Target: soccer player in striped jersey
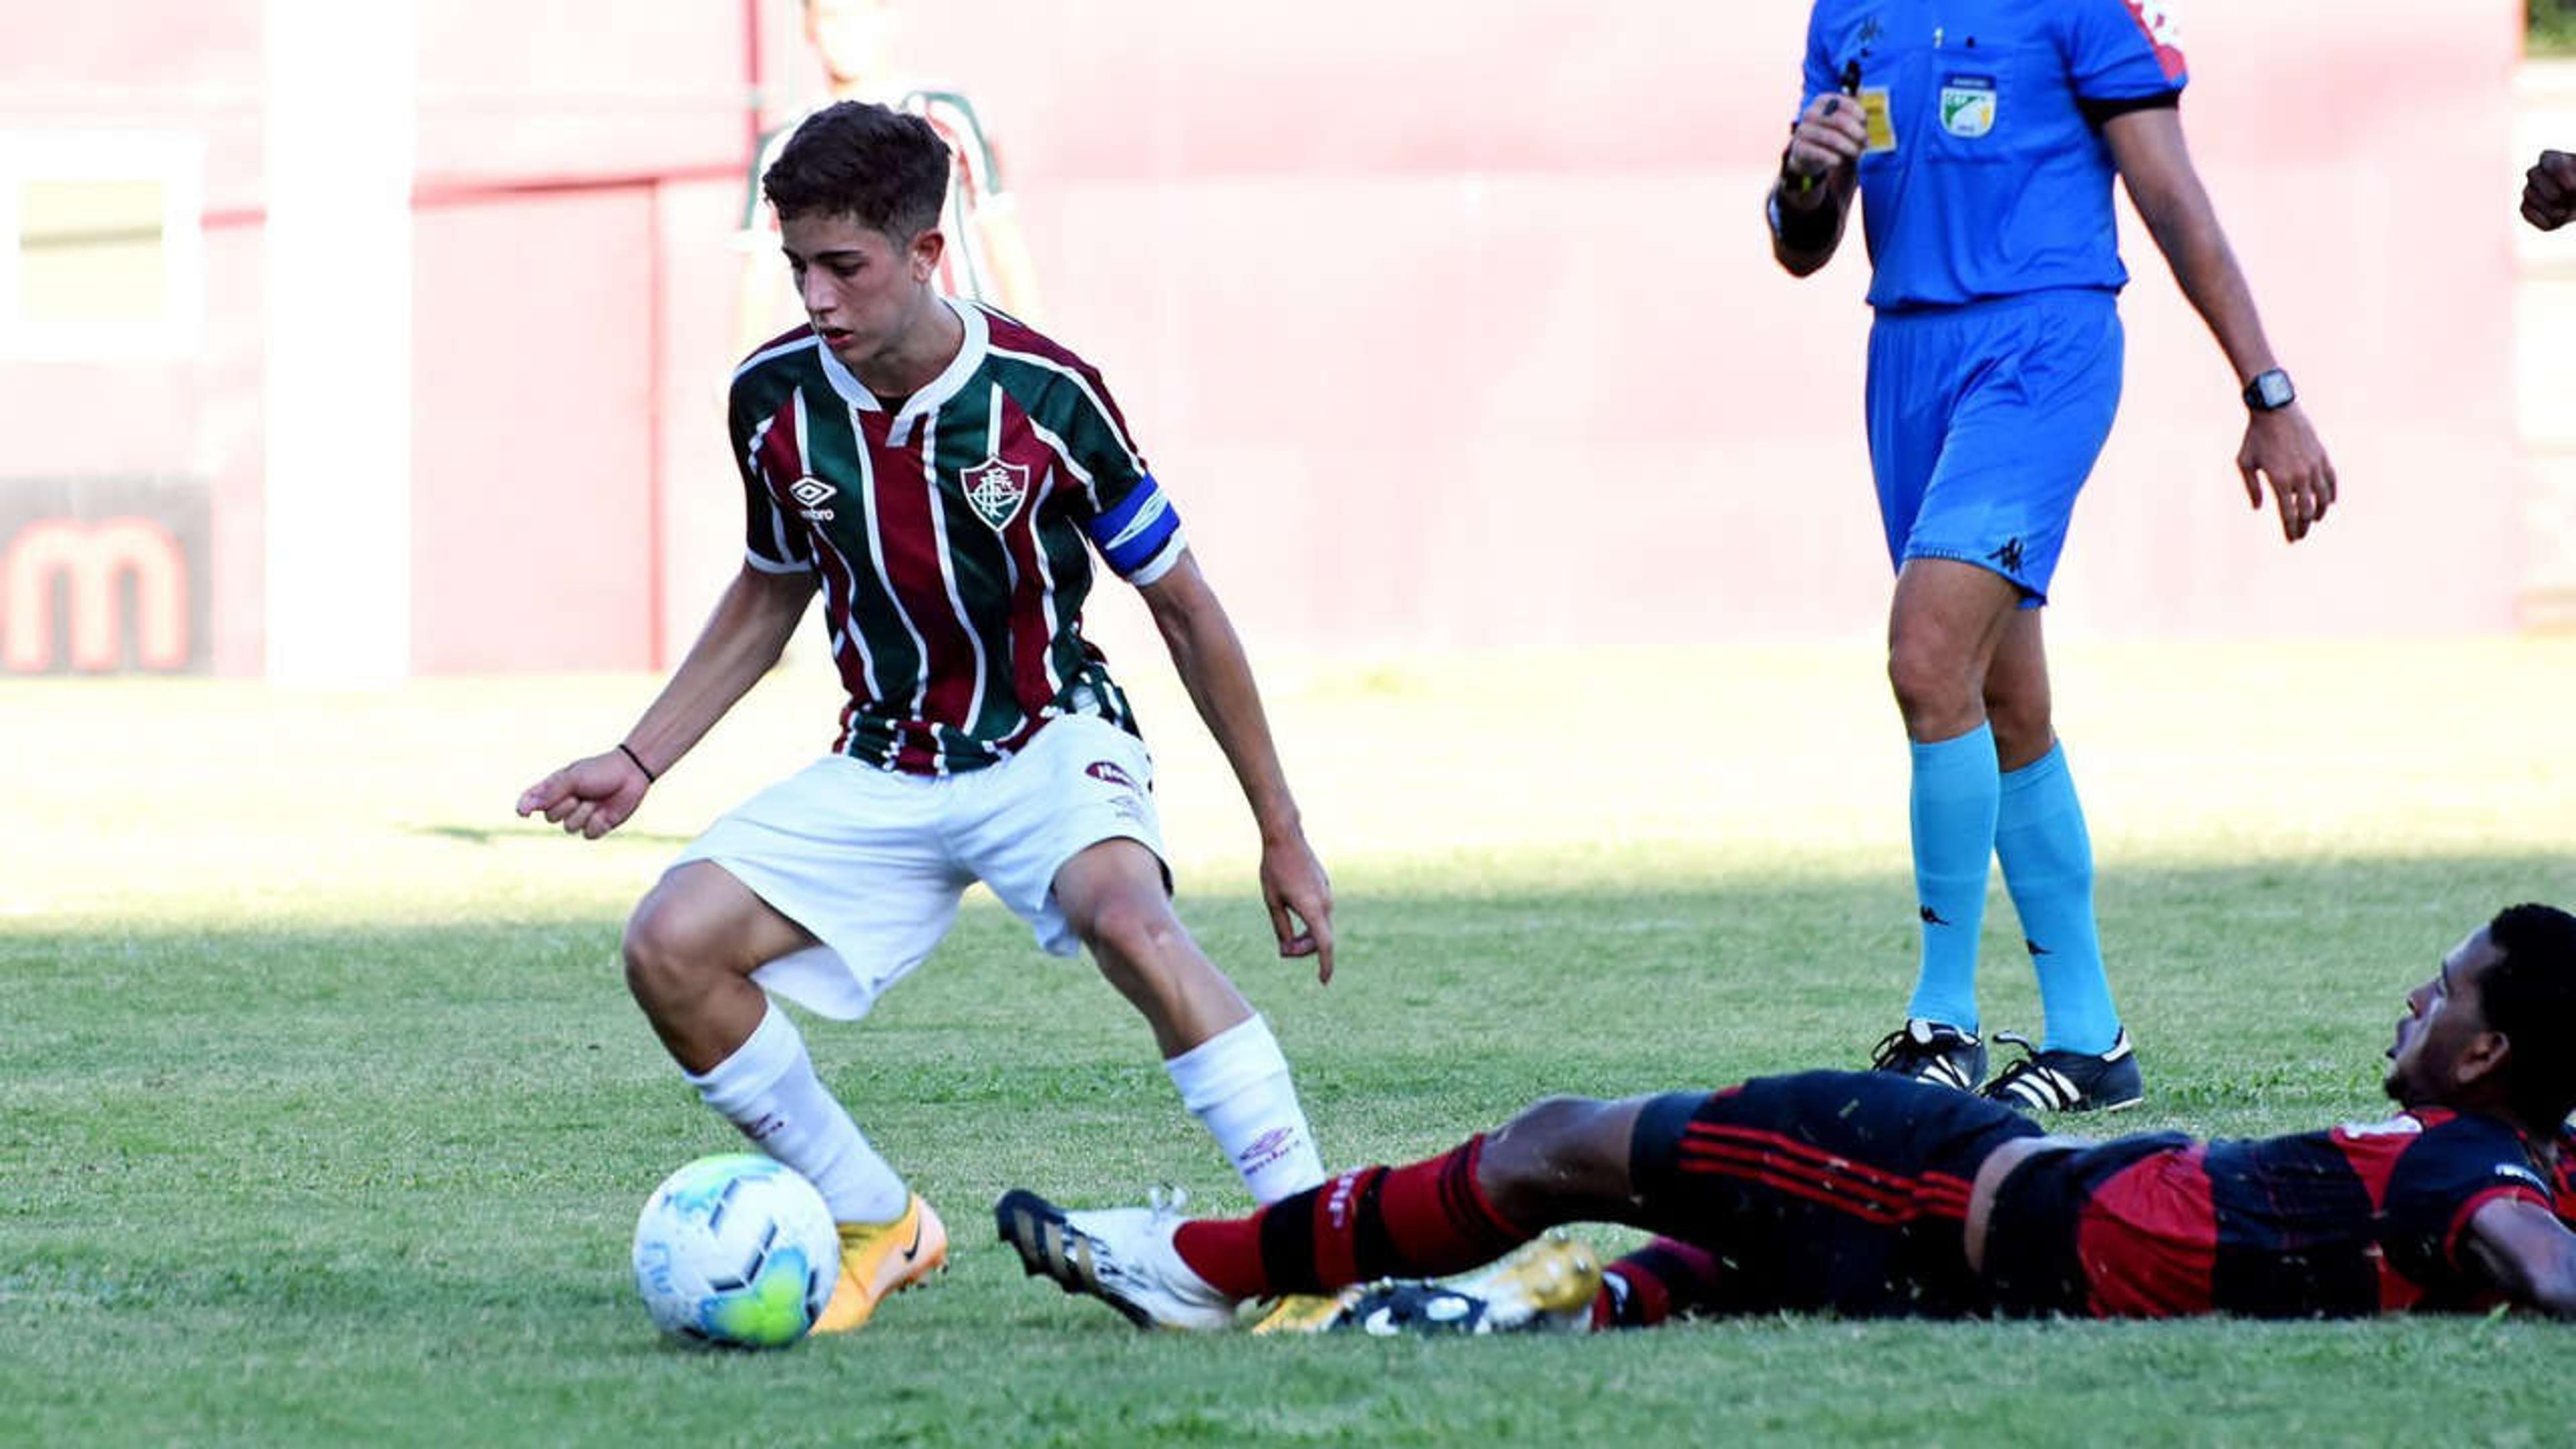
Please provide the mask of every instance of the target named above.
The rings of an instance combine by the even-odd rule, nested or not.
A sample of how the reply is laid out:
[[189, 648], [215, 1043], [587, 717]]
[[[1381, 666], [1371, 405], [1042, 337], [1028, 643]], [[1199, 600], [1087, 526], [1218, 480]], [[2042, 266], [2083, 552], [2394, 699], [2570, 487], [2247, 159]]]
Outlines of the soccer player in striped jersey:
[[[1039, 305], [1035, 272], [1018, 219], [1016, 194], [1006, 188], [996, 148], [970, 99], [956, 87], [903, 77], [895, 57], [901, 15], [895, 0], [803, 0], [804, 34], [827, 80], [830, 101], [866, 100], [922, 116], [951, 148], [951, 172], [939, 226], [945, 243], [936, 273], [939, 289], [952, 295], [986, 302], [1024, 321], [1037, 318]], [[776, 256], [779, 239], [776, 218], [762, 198], [760, 182], [797, 128], [790, 124], [764, 138], [750, 172], [740, 243], [746, 253], [738, 305], [740, 347], [746, 352], [785, 323], [788, 302]]]
[[[1276, 1295], [1321, 1295], [1382, 1279], [1427, 1279], [1505, 1260], [1470, 1286], [1401, 1281], [1352, 1294], [1306, 1325], [1420, 1329], [1643, 1326], [1679, 1315], [1827, 1311], [1857, 1317], [2012, 1315], [2346, 1317], [2401, 1311], [2479, 1311], [2502, 1302], [2576, 1318], [2576, 1241], [2553, 1183], [2576, 1098], [2576, 917], [2549, 906], [2516, 905], [2470, 932], [2406, 998], [2383, 1085], [2401, 1110], [2386, 1120], [2262, 1140], [2201, 1142], [2169, 1131], [2098, 1143], [2051, 1136], [2004, 1105], [1891, 1073], [1821, 1072], [1616, 1102], [1556, 1098], [1438, 1157], [1399, 1168], [1364, 1167], [1243, 1219], [1186, 1221], [1147, 1209], [1068, 1212], [1018, 1189], [997, 1205], [998, 1228], [1030, 1272], [1106, 1301], [1140, 1325], [1208, 1329], [1234, 1326], [1236, 1305]], [[1506, 1258], [1544, 1231], [1578, 1220], [1619, 1222], [1665, 1235], [1602, 1271], [1566, 1240]]]
[[995, 311], [936, 291], [948, 149], [920, 117], [847, 101], [808, 120], [764, 179], [811, 322], [751, 354], [732, 384], [731, 434], [749, 512], [745, 562], [672, 680], [618, 745], [547, 776], [517, 806], [594, 839], [628, 819], [645, 794], [770, 667], [819, 588], [833, 659], [849, 695], [828, 755], [730, 812], [691, 844], [633, 912], [623, 943], [629, 989], [704, 1100], [763, 1148], [814, 1181], [844, 1227], [843, 1279], [817, 1330], [857, 1328], [881, 1299], [945, 1262], [946, 1231], [824, 1087], [776, 993], [836, 1019], [854, 1019], [929, 954], [953, 920], [963, 888], [980, 879], [1058, 955], [1083, 947], [1147, 1020], [1175, 1085], [1260, 1202], [1312, 1187], [1324, 1175], [1281, 1050], [1264, 1021], [1194, 943], [1171, 909], [1148, 757], [1126, 698], [1080, 625], [1097, 558], [1145, 598], [1185, 686], [1242, 784], [1263, 843], [1259, 877], [1283, 957], [1313, 956], [1326, 983], [1334, 969], [1329, 884], [1304, 835], [1242, 647], [1098, 372], [1055, 342]]
[[2335, 502], [2337, 477], [2278, 360], [2186, 147], [2178, 106], [2189, 77], [2170, 11], [2160, 0], [1814, 0], [1801, 106], [1769, 205], [1776, 260], [1795, 277], [1813, 275], [1834, 257], [1856, 196], [1873, 269], [1866, 402], [1871, 462], [1896, 581], [1889, 611], [1888, 675], [1911, 743], [1910, 817], [1921, 936], [1917, 978], [1904, 1024], [1878, 1045], [1880, 1069], [1978, 1091], [1987, 1065], [1975, 977], [1991, 863], [1999, 861], [2036, 972], [2045, 1020], [2041, 1039], [1983, 1090], [2031, 1111], [2122, 1109], [2143, 1099], [2143, 1077], [2104, 968], [2093, 899], [2094, 857], [2073, 777], [2055, 734], [2041, 620], [2076, 498], [2108, 437], [2122, 389], [2123, 336], [2115, 300], [2129, 277], [2118, 251], [2112, 189], [2117, 177], [2233, 368], [2249, 412], [2236, 468], [2252, 505], [2270, 482], [2286, 540], [2304, 539]]

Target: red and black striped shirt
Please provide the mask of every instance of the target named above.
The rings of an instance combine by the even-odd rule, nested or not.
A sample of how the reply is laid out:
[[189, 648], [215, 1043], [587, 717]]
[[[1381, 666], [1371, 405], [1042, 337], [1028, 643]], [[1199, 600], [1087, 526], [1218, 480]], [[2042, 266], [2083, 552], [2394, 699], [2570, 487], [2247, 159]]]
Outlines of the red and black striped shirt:
[[2483, 1308], [2492, 1298], [2461, 1255], [2469, 1218], [2491, 1200], [2513, 1197], [2551, 1206], [2554, 1187], [2532, 1142], [2501, 1119], [2419, 1107], [2379, 1122], [2274, 1138], [2203, 1143], [2174, 1133], [2133, 1137], [2081, 1150], [2040, 1154], [2000, 1187], [1987, 1249], [1989, 1274], [2007, 1306], [2117, 1317], [2161, 1317], [2215, 1312], [2264, 1317], [2350, 1317], [2397, 1311]]

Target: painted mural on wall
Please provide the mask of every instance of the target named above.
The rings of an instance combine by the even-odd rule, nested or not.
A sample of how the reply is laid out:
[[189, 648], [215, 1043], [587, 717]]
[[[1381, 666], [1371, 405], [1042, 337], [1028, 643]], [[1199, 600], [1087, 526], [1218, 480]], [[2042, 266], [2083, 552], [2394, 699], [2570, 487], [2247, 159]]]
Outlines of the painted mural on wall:
[[170, 674], [206, 672], [210, 657], [209, 498], [201, 482], [151, 479], [0, 479], [0, 675]]

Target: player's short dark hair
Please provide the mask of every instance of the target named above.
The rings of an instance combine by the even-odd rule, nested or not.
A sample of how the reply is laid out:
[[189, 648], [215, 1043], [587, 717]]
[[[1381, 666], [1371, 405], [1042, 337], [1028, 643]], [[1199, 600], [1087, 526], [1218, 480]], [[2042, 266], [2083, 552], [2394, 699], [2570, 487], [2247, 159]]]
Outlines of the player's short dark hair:
[[800, 125], [762, 179], [762, 190], [783, 221], [805, 214], [847, 215], [902, 244], [937, 225], [949, 184], [950, 148], [923, 118], [871, 103], [844, 101], [823, 108]]
[[2508, 1094], [2512, 1107], [2528, 1126], [2562, 1122], [2576, 1106], [2576, 915], [2541, 904], [2522, 904], [2501, 911], [2489, 925], [2489, 938], [2502, 956], [2481, 978], [2480, 998], [2487, 1025], [2507, 1038], [2511, 1048]]

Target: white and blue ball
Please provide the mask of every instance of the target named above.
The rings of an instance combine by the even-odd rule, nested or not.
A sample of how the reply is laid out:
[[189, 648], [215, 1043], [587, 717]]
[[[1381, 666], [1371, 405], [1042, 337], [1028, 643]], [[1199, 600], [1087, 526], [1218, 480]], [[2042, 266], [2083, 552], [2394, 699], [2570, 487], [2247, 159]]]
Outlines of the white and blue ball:
[[673, 1172], [652, 1194], [638, 1219], [632, 1251], [637, 1288], [655, 1324], [668, 1334], [693, 1342], [744, 1348], [782, 1347], [803, 1337], [827, 1305], [839, 1273], [840, 1239], [831, 1213], [812, 1183], [772, 1158], [748, 1152], [705, 1156]]

